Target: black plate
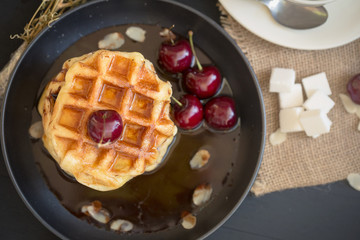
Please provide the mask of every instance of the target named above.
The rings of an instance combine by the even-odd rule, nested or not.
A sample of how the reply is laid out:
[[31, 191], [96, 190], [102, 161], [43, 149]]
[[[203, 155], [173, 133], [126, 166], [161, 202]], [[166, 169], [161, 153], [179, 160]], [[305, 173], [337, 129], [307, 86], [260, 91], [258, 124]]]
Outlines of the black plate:
[[197, 216], [198, 222], [195, 228], [191, 230], [184, 230], [180, 226], [166, 230], [148, 234], [140, 234], [124, 235], [130, 239], [174, 239], [181, 236], [182, 239], [193, 239], [205, 237], [217, 228], [232, 214], [245, 198], [254, 180], [261, 162], [264, 147], [265, 127], [265, 115], [261, 92], [254, 73], [244, 55], [234, 42], [220, 26], [199, 12], [180, 4], [169, 1], [138, 0], [128, 1], [96, 1], [88, 3], [64, 15], [50, 28], [42, 32], [30, 45], [20, 60], [11, 78], [5, 97], [2, 113], [2, 148], [6, 164], [10, 175], [21, 197], [31, 211], [44, 225], [61, 238], [80, 239], [114, 239], [119, 238], [119, 234], [95, 227], [75, 217], [64, 208], [54, 194], [49, 189], [41, 173], [35, 163], [28, 131], [32, 121], [32, 110], [37, 101], [37, 95], [42, 81], [55, 60], [70, 46], [82, 37], [103, 28], [113, 26], [132, 23], [136, 23], [166, 26], [176, 25], [176, 31], [185, 36], [188, 30], [192, 29], [196, 34], [195, 43], [215, 62], [232, 87], [241, 121], [241, 135], [239, 139], [239, 157], [231, 173], [232, 181], [231, 186], [224, 187], [220, 193]]

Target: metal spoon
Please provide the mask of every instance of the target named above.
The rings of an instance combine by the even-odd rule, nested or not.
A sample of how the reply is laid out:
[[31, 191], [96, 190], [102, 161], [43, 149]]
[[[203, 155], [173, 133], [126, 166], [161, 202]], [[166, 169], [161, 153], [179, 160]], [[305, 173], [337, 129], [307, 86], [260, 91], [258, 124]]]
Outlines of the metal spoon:
[[327, 10], [322, 6], [310, 6], [297, 4], [286, 0], [257, 0], [266, 6], [270, 10], [271, 14], [276, 21], [282, 25], [290, 28], [297, 29], [308, 29], [316, 27], [321, 25], [327, 21], [328, 15]]

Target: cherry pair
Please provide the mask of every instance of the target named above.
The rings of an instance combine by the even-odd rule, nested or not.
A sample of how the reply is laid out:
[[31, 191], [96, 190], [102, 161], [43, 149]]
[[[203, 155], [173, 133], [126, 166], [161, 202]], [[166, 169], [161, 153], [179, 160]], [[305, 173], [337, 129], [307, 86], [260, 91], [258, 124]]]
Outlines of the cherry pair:
[[182, 97], [179, 101], [175, 100], [176, 104], [174, 106], [174, 115], [175, 121], [180, 128], [188, 130], [193, 129], [199, 126], [202, 121], [204, 116], [207, 124], [214, 129], [219, 130], [226, 130], [234, 127], [237, 122], [237, 116], [235, 110], [235, 104], [233, 99], [229, 97], [225, 96], [221, 96], [213, 98], [206, 103], [204, 109], [200, 101], [197, 97], [193, 95], [187, 94]]
[[[202, 67], [196, 55], [192, 38], [193, 32], [189, 30], [189, 39], [190, 43], [184, 39], [179, 40], [175, 42], [171, 39], [162, 43], [159, 52], [159, 64], [167, 71], [171, 73], [183, 73], [182, 78], [184, 87], [186, 91], [197, 96], [197, 98], [204, 99], [214, 96], [219, 89], [221, 84], [221, 76], [219, 70], [214, 66], [208, 66]], [[194, 56], [198, 68], [190, 68]]]

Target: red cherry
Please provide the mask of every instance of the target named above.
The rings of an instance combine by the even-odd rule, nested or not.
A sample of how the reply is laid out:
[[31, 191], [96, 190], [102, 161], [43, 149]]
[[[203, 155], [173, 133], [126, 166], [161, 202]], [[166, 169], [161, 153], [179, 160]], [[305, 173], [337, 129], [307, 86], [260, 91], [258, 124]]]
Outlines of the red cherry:
[[192, 56], [191, 48], [188, 41], [183, 39], [173, 43], [169, 41], [163, 42], [160, 47], [159, 56], [159, 64], [167, 71], [172, 73], [176, 73], [181, 72], [189, 68], [191, 64], [193, 55]]
[[229, 97], [223, 96], [219, 96], [221, 97], [216, 97], [207, 102], [205, 106], [205, 119], [208, 125], [213, 128], [215, 129], [222, 130], [226, 130], [231, 128], [235, 126], [237, 122], [237, 116], [235, 110], [235, 103], [233, 99]]
[[193, 33], [190, 29], [189, 33], [188, 31], [190, 46], [195, 59], [196, 64], [198, 69], [192, 68], [185, 72], [183, 78], [183, 83], [186, 90], [191, 93], [194, 94], [201, 99], [208, 98], [214, 96], [220, 87], [221, 83], [221, 76], [219, 70], [214, 66], [210, 66], [202, 67], [202, 66], [196, 54], [193, 41]]
[[103, 144], [116, 141], [121, 135], [123, 129], [123, 125], [122, 120], [120, 116], [116, 111], [112, 110], [100, 110], [92, 113], [89, 118], [87, 127], [89, 135], [94, 142], [101, 144]]
[[187, 129], [188, 130], [193, 129], [200, 125], [201, 122], [203, 118], [203, 107], [201, 103], [198, 98], [192, 95], [187, 94], [182, 97], [179, 102], [181, 102], [174, 105], [174, 115], [175, 121], [178, 126], [183, 129]]
[[201, 99], [208, 98], [214, 96], [219, 89], [221, 84], [221, 76], [218, 70], [215, 66], [204, 66], [201, 70], [193, 68], [189, 69], [184, 75], [183, 80], [185, 89], [189, 92], [195, 95]]
[[360, 104], [360, 74], [358, 74], [351, 78], [347, 85], [347, 90], [351, 98], [354, 103]]

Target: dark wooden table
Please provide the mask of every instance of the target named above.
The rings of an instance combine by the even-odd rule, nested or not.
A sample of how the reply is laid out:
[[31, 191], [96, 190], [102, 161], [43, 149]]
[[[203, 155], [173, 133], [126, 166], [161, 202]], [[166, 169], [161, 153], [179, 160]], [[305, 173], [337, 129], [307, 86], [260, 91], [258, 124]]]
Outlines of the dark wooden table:
[[[360, 193], [349, 187], [345, 180], [327, 185], [296, 189], [273, 193], [260, 197], [248, 196], [240, 207], [227, 222], [207, 239], [211, 240], [220, 239], [228, 240], [243, 239], [263, 240], [268, 239], [328, 239], [335, 239], [353, 240], [360, 239]], [[28, 210], [16, 192], [7, 172], [1, 154], [0, 165], [0, 239], [57, 239], [57, 237], [44, 227]], [[25, 24], [29, 19], [41, 1], [29, 0], [2, 0], [1, 4], [0, 25], [1, 32], [0, 39], [0, 69], [4, 66], [9, 59], [11, 53], [21, 44], [21, 40], [10, 40], [8, 35], [21, 32]], [[182, 0], [180, 1], [201, 11], [219, 23], [219, 14], [216, 4], [217, 0]]]

